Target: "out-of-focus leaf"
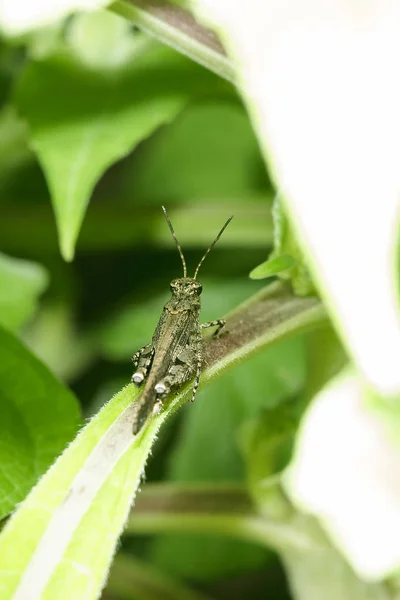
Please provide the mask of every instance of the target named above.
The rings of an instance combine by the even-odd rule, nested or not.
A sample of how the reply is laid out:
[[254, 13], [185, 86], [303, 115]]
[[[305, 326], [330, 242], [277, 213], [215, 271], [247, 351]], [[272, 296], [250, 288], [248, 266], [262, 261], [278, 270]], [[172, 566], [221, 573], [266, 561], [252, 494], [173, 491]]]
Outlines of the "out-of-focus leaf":
[[124, 19], [107, 11], [100, 10], [92, 13], [81, 13], [75, 16], [66, 33], [69, 46], [88, 67], [102, 70], [107, 68], [111, 69], [124, 64], [131, 58], [135, 50], [135, 37], [132, 33], [132, 25]]
[[348, 361], [346, 351], [331, 324], [327, 323], [326, 325], [312, 332], [307, 335], [307, 350], [309, 367], [305, 393], [305, 399], [307, 403], [327, 384], [329, 380], [340, 372]]
[[0, 518], [10, 512], [25, 496], [38, 479], [76, 433], [79, 417], [78, 405], [73, 395], [11, 334], [0, 329], [0, 398], [1, 408], [0, 431]]
[[243, 107], [238, 102], [208, 101], [188, 107], [168, 128], [161, 130], [145, 143], [138, 156], [134, 173], [126, 180], [126, 184], [132, 191], [132, 197], [146, 202], [195, 201], [200, 199], [204, 202], [214, 203], [216, 199], [230, 203], [234, 198], [265, 190], [267, 179], [264, 172], [258, 145]]
[[21, 76], [17, 91], [17, 101], [20, 112], [28, 121], [32, 145], [46, 175], [56, 216], [62, 254], [66, 260], [72, 260], [75, 244], [89, 199], [95, 185], [106, 169], [116, 161], [130, 152], [135, 146], [161, 124], [173, 119], [194, 95], [219, 84], [217, 78], [173, 51], [139, 37], [132, 63], [119, 69], [92, 70], [87, 67], [70, 53], [64, 52], [44, 60], [29, 63]]
[[[283, 260], [285, 266], [278, 271], [280, 278], [291, 282], [292, 287], [296, 294], [303, 296], [312, 294], [315, 290], [306, 264], [304, 255], [302, 250], [298, 243], [292, 227], [288, 220], [282, 203], [280, 193], [274, 199], [272, 212], [274, 227], [274, 248], [267, 263], [273, 266], [278, 262]], [[293, 260], [291, 265], [288, 259]]]
[[150, 549], [150, 559], [157, 567], [166, 571], [177, 577], [182, 577], [197, 581], [203, 581], [241, 573], [259, 568], [267, 563], [270, 555], [268, 551], [251, 543], [234, 539], [228, 539], [215, 534], [197, 534], [185, 533], [179, 534], [166, 534], [157, 536]]
[[16, 172], [18, 168], [25, 164], [32, 156], [27, 143], [27, 129], [26, 125], [17, 115], [14, 107], [7, 105], [0, 111], [0, 190], [7, 195], [8, 190], [6, 186], [9, 180], [9, 176]]
[[[245, 466], [238, 448], [238, 436], [240, 427], [248, 420], [260, 415], [261, 409], [275, 406], [286, 398], [299, 392], [304, 385], [306, 374], [306, 348], [303, 339], [298, 338], [276, 345], [227, 374], [210, 388], [199, 394], [198, 401], [187, 409], [182, 430], [169, 459], [169, 479], [175, 482], [237, 481], [246, 479]], [[169, 572], [198, 579], [202, 579], [260, 565], [266, 558], [266, 553], [246, 544], [213, 537], [186, 534], [162, 536], [153, 544], [152, 557], [156, 564]]]
[[254, 268], [250, 274], [250, 279], [264, 279], [278, 274], [294, 266], [296, 262], [294, 258], [286, 254], [281, 255], [270, 259]]
[[43, 306], [35, 318], [24, 331], [23, 336], [24, 341], [34, 352], [51, 370], [60, 379], [68, 381], [77, 376], [85, 370], [94, 358], [96, 350], [89, 336], [77, 331], [74, 322], [71, 308], [63, 303], [54, 303]]
[[192, 590], [181, 583], [152, 568], [151, 565], [144, 563], [131, 555], [118, 553], [112, 566], [108, 581], [106, 590], [114, 598], [118, 600], [213, 600], [199, 591]]
[[47, 285], [48, 281], [48, 276], [46, 270], [40, 265], [36, 263], [10, 257], [0, 252], [0, 324], [4, 327], [13, 331], [17, 331], [35, 311], [38, 297], [43, 292]]

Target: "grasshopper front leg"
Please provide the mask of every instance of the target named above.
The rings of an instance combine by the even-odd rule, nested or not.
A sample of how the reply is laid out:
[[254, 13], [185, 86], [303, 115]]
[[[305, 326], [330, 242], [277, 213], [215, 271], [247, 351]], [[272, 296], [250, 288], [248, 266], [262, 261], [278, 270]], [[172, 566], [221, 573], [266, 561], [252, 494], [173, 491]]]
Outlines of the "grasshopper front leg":
[[216, 319], [218, 320], [213, 320], [205, 323], [201, 325], [201, 329], [204, 329], [212, 327], [217, 327], [217, 328], [213, 334], [213, 338], [214, 337], [218, 336], [221, 330], [225, 325], [227, 320], [223, 319]]

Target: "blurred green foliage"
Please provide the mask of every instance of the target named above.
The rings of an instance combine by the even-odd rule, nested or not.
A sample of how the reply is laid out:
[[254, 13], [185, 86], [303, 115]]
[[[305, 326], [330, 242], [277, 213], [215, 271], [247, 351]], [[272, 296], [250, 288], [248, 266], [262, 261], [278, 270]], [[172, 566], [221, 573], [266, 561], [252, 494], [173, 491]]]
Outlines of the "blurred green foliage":
[[[74, 396], [48, 370], [68, 384], [79, 397], [83, 413], [88, 415], [131, 377], [130, 356], [151, 337], [172, 278], [180, 276], [181, 265], [160, 208], [166, 203], [191, 270], [228, 215], [235, 213], [234, 221], [202, 268], [200, 279], [204, 285], [202, 320], [218, 318], [261, 289], [260, 283], [248, 280], [248, 273], [272, 250], [271, 202], [274, 194], [247, 115], [233, 87], [186, 58], [152, 40], [112, 14], [74, 16], [65, 23], [16, 41], [1, 41], [0, 52], [0, 323], [16, 335], [0, 332], [0, 396], [2, 415], [0, 423], [0, 509], [3, 516], [14, 508], [77, 430], [78, 412]], [[248, 475], [240, 449], [240, 433], [245, 425], [289, 398], [299, 398], [307, 384], [307, 343], [300, 336], [273, 347], [229, 373], [200, 394], [198, 401], [180, 412], [162, 433], [146, 475], [150, 480], [188, 482], [233, 480], [246, 483]], [[190, 580], [216, 581], [234, 574], [257, 581], [257, 572], [277, 571], [270, 554], [251, 545], [213, 536], [161, 536], [145, 543], [128, 541], [125, 546], [169, 573]], [[284, 598], [285, 586], [281, 575], [273, 597]], [[261, 586], [253, 585], [254, 598], [265, 596], [264, 579]], [[216, 598], [229, 596], [214, 590]]]
[[0, 396], [1, 408], [0, 431], [0, 517], [6, 515], [23, 499], [42, 473], [50, 466], [54, 459], [63, 449], [66, 443], [71, 440], [77, 431], [79, 416], [78, 404], [73, 394], [60, 383], [13, 335], [0, 328], [0, 377], [1, 385]]

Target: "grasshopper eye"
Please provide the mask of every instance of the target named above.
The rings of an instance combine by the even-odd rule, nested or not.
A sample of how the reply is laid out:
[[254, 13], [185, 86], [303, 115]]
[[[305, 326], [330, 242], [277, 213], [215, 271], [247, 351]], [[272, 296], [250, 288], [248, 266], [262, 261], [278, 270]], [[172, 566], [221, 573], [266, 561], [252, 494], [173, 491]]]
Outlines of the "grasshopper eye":
[[196, 292], [199, 296], [202, 292], [202, 288], [203, 289], [201, 284], [198, 284], [197, 289], [196, 287]]

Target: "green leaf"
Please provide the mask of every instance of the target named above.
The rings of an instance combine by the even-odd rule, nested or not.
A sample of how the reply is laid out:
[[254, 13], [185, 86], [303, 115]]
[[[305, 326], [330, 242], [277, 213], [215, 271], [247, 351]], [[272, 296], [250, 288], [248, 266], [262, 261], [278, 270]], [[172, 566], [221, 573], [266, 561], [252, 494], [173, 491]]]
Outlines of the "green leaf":
[[72, 49], [87, 66], [97, 69], [112, 69], [129, 61], [136, 49], [136, 36], [132, 34], [131, 24], [124, 19], [105, 10], [99, 10], [91, 12], [83, 12], [76, 14], [66, 32], [69, 45]]
[[18, 116], [14, 107], [7, 104], [0, 112], [0, 190], [7, 194], [9, 191], [10, 179], [13, 174], [17, 172], [20, 167], [24, 165], [32, 158], [32, 154], [29, 150], [27, 143], [27, 130], [26, 125]]
[[43, 292], [47, 285], [48, 281], [48, 277], [47, 273], [43, 267], [36, 263], [10, 257], [0, 252], [0, 325], [12, 331], [17, 331], [35, 311], [38, 297]]
[[[195, 104], [187, 107], [169, 127], [162, 129], [145, 142], [136, 160], [135, 169], [126, 181], [127, 187], [135, 201], [158, 203], [173, 201], [192, 202], [197, 199], [214, 203], [216, 199], [223, 199], [230, 204], [234, 198], [250, 196], [261, 191], [266, 195], [265, 183], [267, 179], [263, 174], [263, 165], [256, 139], [242, 105], [238, 102], [215, 100]], [[265, 203], [265, 198], [260, 195], [259, 200]]]
[[51, 370], [58, 377], [64, 381], [72, 380], [87, 369], [94, 359], [97, 350], [89, 336], [81, 331], [77, 331], [75, 322], [76, 316], [66, 303], [59, 300], [55, 302], [47, 302], [41, 309], [36, 317], [23, 332], [23, 340], [34, 352]]
[[66, 52], [29, 64], [22, 74], [17, 90], [17, 101], [20, 112], [28, 120], [32, 146], [44, 170], [52, 198], [59, 234], [61, 251], [66, 261], [73, 258], [76, 239], [94, 186], [108, 167], [127, 154], [157, 127], [174, 118], [194, 94], [210, 88], [210, 82], [216, 82], [216, 78], [177, 53], [155, 43], [144, 43], [140, 35], [135, 54], [130, 64], [118, 69], [93, 70], [84, 65], [71, 53]]
[[[83, 430], [34, 489], [19, 509], [9, 521], [0, 536], [0, 595], [3, 600], [20, 597], [40, 597], [44, 600], [57, 599], [89, 600], [98, 597], [130, 506], [138, 488], [149, 453], [159, 428], [169, 415], [184, 403], [191, 392], [190, 384], [174, 397], [163, 411], [148, 421], [137, 436], [132, 436], [131, 425], [137, 389], [129, 385], [113, 398]], [[314, 327], [327, 319], [318, 302], [312, 298], [299, 299], [292, 296], [282, 286], [270, 286], [232, 313], [228, 322], [229, 336], [208, 339], [205, 348], [205, 368], [202, 379], [203, 384], [215, 377], [230, 365], [243, 359], [256, 350], [297, 331]]]
[[14, 509], [15, 505], [23, 499], [38, 479], [76, 433], [79, 417], [78, 405], [74, 397], [12, 334], [0, 329], [0, 398], [1, 408], [0, 431], [0, 518]]
[[286, 254], [281, 255], [276, 257], [268, 260], [254, 268], [250, 273], [250, 279], [264, 279], [278, 274], [281, 272], [291, 268], [297, 263], [294, 258]]
[[280, 195], [278, 194], [275, 198], [272, 211], [274, 226], [274, 249], [269, 258], [269, 262], [273, 264], [283, 258], [285, 263], [287, 257], [292, 259], [293, 264], [279, 270], [279, 276], [282, 280], [286, 280], [290, 281], [294, 291], [300, 296], [315, 294], [315, 289], [309, 273], [303, 252], [298, 242], [290, 222], [287, 217]]
[[309, 371], [308, 374], [305, 398], [306, 402], [311, 401], [318, 392], [335, 376], [342, 370], [348, 361], [348, 356], [343, 346], [331, 324], [327, 324], [315, 331], [309, 333], [307, 337]]

